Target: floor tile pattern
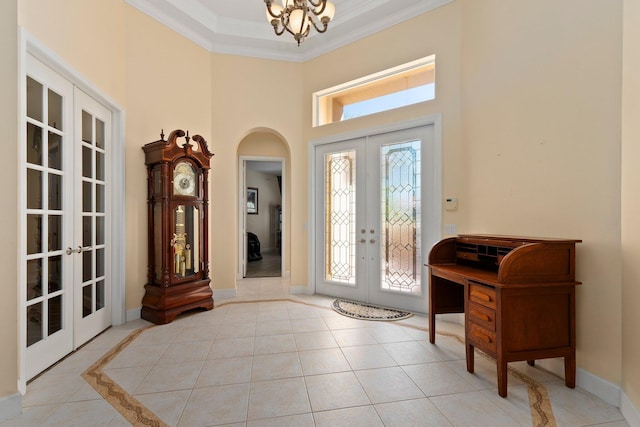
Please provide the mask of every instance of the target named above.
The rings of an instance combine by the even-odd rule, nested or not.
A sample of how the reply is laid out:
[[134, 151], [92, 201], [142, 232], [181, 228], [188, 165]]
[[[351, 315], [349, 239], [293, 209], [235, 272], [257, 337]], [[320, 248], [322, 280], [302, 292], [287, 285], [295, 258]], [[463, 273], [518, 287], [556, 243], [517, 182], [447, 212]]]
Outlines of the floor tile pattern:
[[[285, 279], [246, 279], [238, 287], [238, 298], [217, 302], [215, 310], [185, 315], [166, 325], [153, 327], [141, 320], [111, 328], [29, 384], [23, 399], [23, 416], [0, 423], [0, 427], [17, 426], [122, 426], [133, 425], [204, 426], [485, 426], [593, 426], [628, 427], [619, 410], [579, 388], [569, 390], [562, 379], [542, 369], [528, 366], [526, 362], [510, 364], [508, 399], [498, 397], [494, 361], [478, 356], [474, 375], [466, 372], [461, 325], [440, 322], [436, 345], [428, 343], [427, 317], [417, 315], [399, 322], [370, 322], [344, 317], [329, 308], [333, 299], [318, 296], [290, 297]], [[128, 398], [121, 402], [108, 398], [93, 375], [98, 373], [103, 385]], [[148, 418], [142, 419], [123, 413], [118, 404], [129, 402]], [[552, 416], [536, 418], [536, 413]]]

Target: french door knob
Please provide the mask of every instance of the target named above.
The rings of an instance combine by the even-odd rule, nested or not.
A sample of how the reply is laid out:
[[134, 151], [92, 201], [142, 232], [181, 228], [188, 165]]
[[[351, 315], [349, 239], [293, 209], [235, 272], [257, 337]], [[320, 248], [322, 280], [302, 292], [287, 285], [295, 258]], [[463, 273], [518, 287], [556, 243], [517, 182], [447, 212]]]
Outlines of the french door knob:
[[75, 249], [68, 247], [66, 250], [66, 254], [69, 255], [73, 254], [74, 253], [81, 253], [85, 251], [87, 251], [91, 249], [91, 246], [84, 247], [80, 246], [79, 246]]

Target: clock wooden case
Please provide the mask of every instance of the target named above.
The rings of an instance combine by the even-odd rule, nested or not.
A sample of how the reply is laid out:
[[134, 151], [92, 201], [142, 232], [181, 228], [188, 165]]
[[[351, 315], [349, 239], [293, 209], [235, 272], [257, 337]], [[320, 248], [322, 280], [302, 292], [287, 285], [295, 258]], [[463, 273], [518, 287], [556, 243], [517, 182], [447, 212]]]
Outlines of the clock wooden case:
[[[147, 171], [148, 213], [148, 269], [141, 313], [142, 318], [157, 324], [168, 324], [179, 314], [192, 309], [213, 309], [214, 302], [210, 285], [208, 258], [208, 175], [212, 155], [203, 136], [197, 135], [190, 138], [188, 132], [179, 129], [171, 132], [165, 142], [163, 132], [160, 139], [143, 146]], [[179, 144], [178, 139], [184, 137], [184, 144]]]

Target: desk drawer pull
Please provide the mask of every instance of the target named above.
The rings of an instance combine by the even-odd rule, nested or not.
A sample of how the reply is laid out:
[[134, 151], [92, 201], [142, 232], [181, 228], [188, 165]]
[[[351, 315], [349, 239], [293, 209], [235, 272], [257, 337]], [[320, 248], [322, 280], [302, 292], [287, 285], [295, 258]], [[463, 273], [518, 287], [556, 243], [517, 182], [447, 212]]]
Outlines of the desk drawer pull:
[[491, 296], [484, 293], [472, 290], [471, 292], [471, 296], [478, 300], [486, 302], [490, 302], [492, 301], [492, 297]]
[[475, 317], [481, 320], [488, 322], [492, 320], [490, 316], [485, 313], [475, 310], [471, 310], [471, 314]]

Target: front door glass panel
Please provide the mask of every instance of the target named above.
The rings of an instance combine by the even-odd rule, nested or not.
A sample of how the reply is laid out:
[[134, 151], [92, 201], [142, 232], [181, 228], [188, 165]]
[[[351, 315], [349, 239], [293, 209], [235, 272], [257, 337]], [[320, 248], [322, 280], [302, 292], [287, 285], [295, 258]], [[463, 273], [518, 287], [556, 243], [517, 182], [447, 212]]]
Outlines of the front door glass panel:
[[415, 294], [420, 294], [422, 290], [421, 282], [420, 223], [421, 213], [420, 140], [403, 143], [384, 145], [380, 148], [381, 202], [381, 220], [380, 229], [384, 230], [381, 234], [381, 279], [380, 286], [382, 290]]
[[325, 154], [325, 208], [324, 212], [325, 234], [325, 251], [324, 274], [325, 280], [348, 285], [355, 285], [356, 270], [356, 177], [355, 150]]

